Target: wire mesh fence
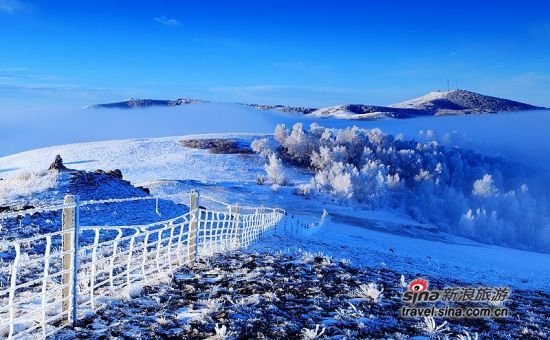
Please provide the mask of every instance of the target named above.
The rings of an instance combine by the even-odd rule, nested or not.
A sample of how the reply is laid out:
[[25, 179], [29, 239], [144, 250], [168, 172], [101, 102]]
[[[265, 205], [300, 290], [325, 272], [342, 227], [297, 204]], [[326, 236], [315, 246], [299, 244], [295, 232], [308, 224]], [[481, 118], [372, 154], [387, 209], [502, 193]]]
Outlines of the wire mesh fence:
[[[279, 223], [285, 214], [283, 210], [275, 208], [251, 207], [244, 209], [226, 204], [227, 210], [210, 210], [198, 205], [198, 192], [191, 192], [189, 212], [168, 220], [142, 225], [114, 226], [79, 226], [78, 212], [81, 205], [74, 196], [68, 196], [63, 204], [53, 207], [64, 211], [60, 230], [3, 243], [0, 250], [0, 337], [16, 338], [33, 337], [47, 337], [61, 328], [71, 324], [82, 316], [104, 307], [111, 298], [132, 296], [145, 285], [151, 285], [167, 280], [174, 271], [182, 266], [191, 264], [200, 256], [210, 256], [216, 253], [247, 246], [266, 231]], [[125, 202], [118, 198], [117, 203]]]

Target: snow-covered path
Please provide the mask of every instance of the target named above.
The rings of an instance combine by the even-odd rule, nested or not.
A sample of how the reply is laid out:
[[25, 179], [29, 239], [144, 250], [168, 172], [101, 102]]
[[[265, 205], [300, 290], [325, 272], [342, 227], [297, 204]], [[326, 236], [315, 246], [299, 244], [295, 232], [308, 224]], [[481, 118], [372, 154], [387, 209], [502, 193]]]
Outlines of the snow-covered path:
[[[288, 238], [283, 234], [274, 236], [273, 240], [252, 246], [253, 250], [270, 252], [284, 250], [291, 253], [301, 249], [313, 252], [320, 252], [333, 257], [350, 259], [353, 264], [360, 266], [369, 266], [374, 268], [398, 270], [403, 274], [436, 278], [448, 281], [459, 280], [474, 284], [493, 285], [506, 285], [522, 289], [539, 289], [547, 291], [550, 280], [550, 255], [483, 244], [466, 239], [442, 233], [421, 232], [412, 226], [400, 222], [400, 218], [388, 213], [385, 217], [379, 212], [360, 212], [346, 211], [344, 214], [355, 215], [354, 219], [344, 219], [330, 215], [322, 226], [313, 230], [294, 227], [294, 238]], [[296, 222], [290, 218], [289, 226]]]

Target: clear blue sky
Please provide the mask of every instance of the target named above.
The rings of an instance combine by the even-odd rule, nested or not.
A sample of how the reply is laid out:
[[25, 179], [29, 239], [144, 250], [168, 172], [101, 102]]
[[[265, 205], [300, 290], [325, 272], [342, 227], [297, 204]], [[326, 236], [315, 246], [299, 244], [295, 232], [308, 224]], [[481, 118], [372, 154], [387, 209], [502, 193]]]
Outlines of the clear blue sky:
[[288, 1], [110, 1], [53, 1], [0, 0], [0, 101], [6, 107], [68, 104], [81, 105], [138, 97], [166, 98], [191, 97], [214, 100], [320, 106], [352, 102], [359, 103], [387, 104], [417, 96], [436, 89], [446, 89], [446, 79], [462, 88], [550, 107], [550, 1]]

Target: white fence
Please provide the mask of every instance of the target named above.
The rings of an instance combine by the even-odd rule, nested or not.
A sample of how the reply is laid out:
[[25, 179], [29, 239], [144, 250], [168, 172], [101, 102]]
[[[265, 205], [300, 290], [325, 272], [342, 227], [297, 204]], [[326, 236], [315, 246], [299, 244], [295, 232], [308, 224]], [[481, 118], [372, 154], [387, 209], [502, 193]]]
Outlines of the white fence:
[[[275, 226], [286, 213], [280, 209], [228, 206], [228, 210], [213, 211], [199, 206], [198, 193], [193, 191], [190, 195], [190, 211], [180, 216], [152, 224], [124, 226], [79, 226], [79, 203], [76, 197], [67, 195], [64, 204], [52, 209], [62, 209], [62, 229], [58, 231], [3, 243], [0, 252], [13, 254], [12, 259], [0, 262], [0, 337], [16, 338], [27, 337], [45, 337], [72, 323], [82, 316], [106, 306], [108, 299], [115, 297], [131, 296], [144, 285], [149, 285], [168, 279], [177, 268], [195, 262], [199, 256], [241, 247], [246, 247], [268, 229]], [[96, 204], [113, 202], [113, 200], [87, 203]]]

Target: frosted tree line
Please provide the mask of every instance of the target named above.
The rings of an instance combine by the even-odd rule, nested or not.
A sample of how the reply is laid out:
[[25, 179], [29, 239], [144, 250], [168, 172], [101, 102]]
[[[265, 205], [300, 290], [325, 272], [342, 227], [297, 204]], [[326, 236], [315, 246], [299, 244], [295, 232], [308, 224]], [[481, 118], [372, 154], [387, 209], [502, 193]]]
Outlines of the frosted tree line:
[[381, 208], [388, 207], [402, 209], [418, 221], [433, 223], [444, 231], [491, 243], [546, 251], [550, 250], [550, 231], [549, 204], [544, 194], [532, 194], [528, 182], [528, 171], [519, 165], [507, 161], [499, 157], [490, 157], [466, 149], [445, 147], [434, 141], [420, 142], [384, 133], [379, 129], [361, 129], [355, 126], [344, 129], [327, 129], [313, 122], [307, 131], [300, 122], [289, 129], [281, 124], [276, 127], [274, 139], [262, 138], [252, 142], [253, 150], [268, 159], [265, 167], [268, 179], [276, 186], [288, 185], [283, 163], [311, 169], [313, 177], [308, 184], [296, 186], [297, 194], [310, 196], [328, 193], [343, 200], [353, 201], [371, 208]]

